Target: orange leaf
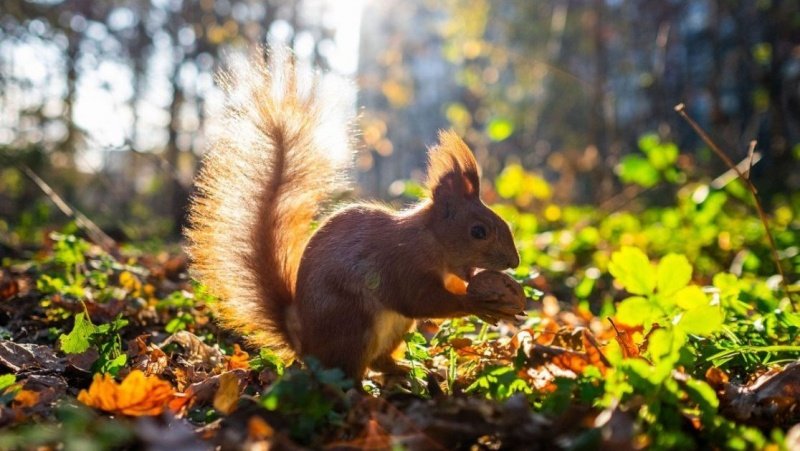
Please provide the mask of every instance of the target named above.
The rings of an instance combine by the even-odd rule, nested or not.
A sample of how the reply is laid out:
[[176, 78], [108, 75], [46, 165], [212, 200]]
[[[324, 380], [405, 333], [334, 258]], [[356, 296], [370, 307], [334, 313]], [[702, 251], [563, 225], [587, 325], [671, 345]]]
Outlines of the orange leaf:
[[249, 419], [248, 424], [248, 437], [252, 440], [264, 440], [269, 438], [274, 435], [274, 429], [262, 418], [258, 416], [254, 416]]
[[721, 369], [717, 367], [712, 366], [706, 371], [705, 378], [709, 385], [716, 390], [722, 390], [729, 382], [729, 376]]
[[542, 323], [544, 327], [535, 338], [535, 343], [546, 346], [552, 344], [559, 331], [559, 327], [557, 323], [551, 319], [545, 319]]
[[162, 413], [167, 405], [174, 398], [175, 393], [171, 385], [155, 376], [146, 376], [141, 370], [134, 370], [119, 384], [108, 374], [95, 374], [91, 385], [88, 390], [81, 390], [78, 396], [78, 400], [87, 405], [107, 412], [118, 413], [134, 416], [155, 415]]
[[616, 333], [615, 338], [622, 350], [624, 358], [638, 357], [640, 353], [638, 348], [634, 342], [629, 328], [622, 326], [618, 328], [618, 325], [609, 318], [608, 319]]
[[21, 407], [31, 407], [35, 405], [39, 402], [39, 393], [32, 391], [23, 389], [18, 392], [14, 398], [13, 402], [14, 406]]
[[606, 371], [611, 364], [603, 354], [595, 338], [588, 330], [584, 329], [582, 335], [583, 345], [589, 362], [600, 370], [603, 375]]
[[472, 340], [468, 338], [464, 337], [458, 337], [451, 339], [449, 342], [451, 346], [455, 349], [461, 349], [472, 345]]
[[585, 369], [589, 364], [589, 360], [585, 354], [572, 351], [567, 351], [553, 357], [552, 363], [563, 369], [572, 371], [576, 374], [582, 374]]
[[238, 344], [234, 344], [234, 349], [233, 353], [229, 358], [227, 364], [227, 370], [240, 369], [249, 369], [249, 355], [246, 351], [242, 350]]

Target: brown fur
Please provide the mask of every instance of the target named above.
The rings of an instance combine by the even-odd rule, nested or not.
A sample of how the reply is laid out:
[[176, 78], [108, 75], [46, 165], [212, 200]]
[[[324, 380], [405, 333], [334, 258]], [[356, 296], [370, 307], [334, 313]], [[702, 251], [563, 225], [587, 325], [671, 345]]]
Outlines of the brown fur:
[[[225, 325], [255, 336], [256, 343], [279, 349], [286, 355], [314, 356], [327, 366], [342, 368], [349, 377], [361, 377], [368, 366], [383, 371], [397, 370], [390, 356], [416, 318], [442, 318], [476, 314], [491, 318], [510, 319], [520, 310], [518, 304], [448, 292], [443, 281], [451, 273], [467, 281], [476, 267], [495, 271], [518, 265], [519, 260], [508, 226], [480, 201], [478, 166], [467, 146], [453, 132], [441, 132], [439, 145], [431, 149], [428, 181], [432, 199], [400, 213], [379, 205], [355, 203], [329, 216], [309, 239], [309, 224], [318, 214], [318, 206], [338, 187], [335, 167], [325, 158], [325, 149], [311, 138], [318, 126], [323, 99], [298, 97], [293, 76], [282, 94], [276, 97], [269, 72], [256, 60], [250, 72], [230, 77], [235, 87], [245, 86], [249, 101], [227, 111], [231, 125], [213, 145], [198, 179], [198, 192], [191, 209], [192, 228], [188, 234], [197, 278], [222, 299], [219, 315]], [[472, 238], [470, 230], [479, 225], [486, 233], [482, 239]]]

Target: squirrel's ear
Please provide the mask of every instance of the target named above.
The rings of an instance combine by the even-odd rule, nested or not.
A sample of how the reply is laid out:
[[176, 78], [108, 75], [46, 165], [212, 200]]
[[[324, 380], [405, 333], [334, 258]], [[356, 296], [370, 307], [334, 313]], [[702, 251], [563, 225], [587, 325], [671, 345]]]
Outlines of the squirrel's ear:
[[439, 144], [429, 150], [429, 163], [427, 175], [427, 185], [432, 194], [434, 201], [438, 198], [457, 196], [465, 198], [478, 198], [480, 193], [480, 179], [478, 165], [471, 151], [456, 133], [451, 130], [439, 132]]

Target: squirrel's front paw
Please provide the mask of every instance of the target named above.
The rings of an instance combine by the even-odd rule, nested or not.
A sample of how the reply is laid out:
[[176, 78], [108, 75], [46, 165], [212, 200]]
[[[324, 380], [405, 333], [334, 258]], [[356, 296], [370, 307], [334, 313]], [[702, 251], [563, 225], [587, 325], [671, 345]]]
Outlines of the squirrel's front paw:
[[467, 288], [467, 295], [471, 299], [470, 304], [472, 312], [483, 320], [492, 323], [502, 319], [513, 322], [517, 322], [517, 315], [524, 315], [524, 309], [526, 301], [522, 287], [511, 277], [501, 272], [485, 270], [472, 277]]

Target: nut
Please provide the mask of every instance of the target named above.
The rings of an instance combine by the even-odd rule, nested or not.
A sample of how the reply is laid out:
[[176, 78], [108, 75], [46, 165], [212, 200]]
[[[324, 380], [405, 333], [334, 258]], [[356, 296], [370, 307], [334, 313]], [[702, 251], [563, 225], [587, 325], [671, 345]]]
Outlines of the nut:
[[520, 312], [525, 308], [526, 299], [522, 287], [513, 278], [503, 273], [496, 271], [485, 270], [480, 272], [471, 278], [467, 287], [467, 294], [474, 298], [496, 299], [501, 302], [519, 306]]

